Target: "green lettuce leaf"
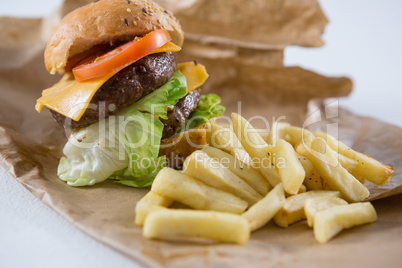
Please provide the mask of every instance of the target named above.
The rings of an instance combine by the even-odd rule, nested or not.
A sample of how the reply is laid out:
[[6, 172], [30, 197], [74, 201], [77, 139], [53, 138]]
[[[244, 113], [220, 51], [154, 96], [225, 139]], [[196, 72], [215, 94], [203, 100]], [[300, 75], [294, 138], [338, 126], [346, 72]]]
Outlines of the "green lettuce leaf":
[[186, 78], [177, 70], [166, 84], [117, 114], [99, 122], [73, 132], [63, 150], [65, 157], [61, 158], [58, 168], [58, 176], [72, 186], [81, 186], [92, 185], [110, 178], [122, 184], [135, 187], [145, 187], [150, 185], [159, 170], [166, 165], [165, 157], [158, 157], [159, 150], [163, 129], [163, 124], [158, 117], [167, 118], [167, 106], [176, 104], [180, 99], [186, 95]]
[[191, 113], [186, 123], [179, 131], [184, 131], [189, 129], [194, 128], [202, 124], [207, 123], [211, 119], [223, 115], [225, 111], [225, 107], [220, 104], [221, 100], [219, 96], [215, 94], [209, 94], [207, 95], [201, 95], [201, 99], [197, 106], [196, 110]]
[[167, 111], [166, 107], [171, 105], [175, 105], [179, 99], [183, 98], [187, 93], [187, 85], [185, 76], [179, 71], [176, 71], [169, 80], [168, 82], [158, 89], [144, 97], [131, 106], [125, 109], [129, 110], [122, 113], [128, 113], [132, 110], [137, 110], [142, 112], [146, 112], [155, 115], [167, 120]]
[[120, 126], [114, 122], [104, 120], [74, 132], [70, 135], [69, 139], [63, 150], [65, 156], [60, 159], [58, 170], [58, 175], [61, 180], [65, 181], [72, 186], [82, 186], [91, 185], [104, 180], [112, 173], [129, 165], [127, 153], [123, 145], [119, 142], [118, 137], [114, 129]]
[[146, 160], [153, 164], [152, 172], [148, 175], [143, 177], [133, 179], [131, 171], [131, 167], [126, 168], [115, 172], [112, 176], [108, 177], [111, 179], [114, 179], [116, 183], [119, 183], [128, 186], [139, 188], [147, 187], [152, 185], [153, 181], [157, 174], [162, 168], [166, 166], [166, 156], [162, 156], [155, 159], [152, 159]]

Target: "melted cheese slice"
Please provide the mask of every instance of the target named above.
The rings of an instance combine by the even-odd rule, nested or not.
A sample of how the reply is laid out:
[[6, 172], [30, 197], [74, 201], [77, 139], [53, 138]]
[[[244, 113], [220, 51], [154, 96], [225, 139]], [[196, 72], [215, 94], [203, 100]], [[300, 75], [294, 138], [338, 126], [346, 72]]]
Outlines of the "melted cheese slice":
[[65, 74], [61, 80], [50, 88], [47, 89], [42, 92], [42, 97], [38, 99], [35, 108], [39, 113], [44, 106], [76, 121], [80, 119], [87, 108], [92, 98], [96, 92], [107, 80], [113, 76], [116, 72], [114, 72], [104, 76], [88, 80], [83, 82], [77, 82], [72, 73]]
[[[65, 74], [61, 80], [52, 87], [47, 89], [42, 92], [42, 97], [38, 99], [35, 108], [39, 113], [45, 105], [48, 108], [76, 121], [79, 121], [86, 110], [92, 98], [98, 89], [110, 78], [119, 71], [117, 71], [107, 75], [81, 82], [77, 82], [74, 78], [73, 73]], [[202, 85], [208, 77], [204, 66], [190, 62], [178, 64], [178, 68], [186, 78], [187, 82], [187, 93], [195, 89]], [[152, 54], [162, 52], [178, 52], [181, 48], [169, 42], [151, 53]]]
[[198, 88], [205, 83], [209, 76], [206, 70], [205, 66], [202, 65], [194, 62], [186, 62], [184, 63], [178, 64], [178, 70], [180, 70], [182, 74], [186, 77], [187, 83], [187, 92], [191, 92], [193, 90]]

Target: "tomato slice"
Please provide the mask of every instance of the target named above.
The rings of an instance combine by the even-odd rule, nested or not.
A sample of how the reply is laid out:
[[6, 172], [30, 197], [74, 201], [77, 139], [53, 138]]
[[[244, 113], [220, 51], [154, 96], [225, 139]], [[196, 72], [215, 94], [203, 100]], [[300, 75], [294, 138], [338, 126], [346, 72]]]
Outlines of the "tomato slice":
[[103, 55], [87, 60], [73, 68], [73, 74], [78, 82], [106, 75], [112, 72], [116, 72], [122, 69], [144, 57], [171, 40], [172, 39], [166, 30], [156, 30], [147, 34], [141, 38], [136, 38], [132, 41], [121, 46]]

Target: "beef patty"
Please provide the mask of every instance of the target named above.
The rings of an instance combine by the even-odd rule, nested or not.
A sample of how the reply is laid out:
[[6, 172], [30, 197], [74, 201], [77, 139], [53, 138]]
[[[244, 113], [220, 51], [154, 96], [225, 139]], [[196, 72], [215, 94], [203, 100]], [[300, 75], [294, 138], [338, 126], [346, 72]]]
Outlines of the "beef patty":
[[167, 82], [177, 68], [177, 63], [174, 55], [171, 51], [167, 53], [159, 53], [149, 55], [120, 71], [103, 84], [95, 94], [90, 103], [87, 109], [79, 121], [71, 120], [56, 112], [51, 110], [52, 115], [60, 125], [73, 129], [90, 125], [99, 121], [99, 117], [107, 117], [115, 114], [134, 103], [143, 97], [149, 94]]
[[160, 119], [164, 125], [162, 139], [168, 138], [174, 135], [180, 127], [184, 125], [189, 116], [196, 108], [200, 100], [200, 90], [193, 90], [184, 97], [178, 101], [176, 105], [168, 108], [168, 112], [167, 114], [168, 120]]

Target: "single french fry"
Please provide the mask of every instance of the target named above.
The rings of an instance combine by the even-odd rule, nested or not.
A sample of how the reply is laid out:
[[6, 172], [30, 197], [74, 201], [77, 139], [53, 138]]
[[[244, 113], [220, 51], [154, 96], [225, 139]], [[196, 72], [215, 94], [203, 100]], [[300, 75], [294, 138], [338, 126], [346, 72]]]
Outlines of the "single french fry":
[[276, 168], [282, 181], [283, 187], [287, 193], [292, 194], [297, 194], [304, 180], [305, 176], [305, 172], [303, 167], [298, 158], [298, 156], [291, 144], [290, 144], [282, 139], [279, 139], [276, 143], [276, 147], [273, 148], [273, 152], [277, 155], [275, 156], [276, 162]]
[[322, 178], [318, 172], [314, 167], [311, 161], [310, 162], [307, 158], [302, 156], [298, 154], [298, 159], [302, 165], [305, 171], [305, 176], [303, 184], [305, 185], [306, 189], [306, 191], [317, 190], [323, 190], [322, 182]]
[[209, 144], [213, 147], [223, 150], [228, 153], [237, 157], [241, 161], [245, 163], [250, 164], [251, 163], [251, 159], [247, 152], [246, 152], [234, 133], [231, 128], [227, 127], [214, 123], [210, 123], [208, 127], [211, 130], [207, 132], [207, 139]]
[[152, 186], [152, 191], [158, 193], [188, 206], [196, 209], [221, 211], [239, 214], [243, 212], [247, 208], [248, 204], [247, 202], [231, 194], [207, 185], [200, 181], [186, 175], [179, 171], [166, 167], [161, 170], [157, 175]]
[[149, 191], [148, 193], [137, 202], [135, 210], [135, 223], [138, 225], [142, 226], [147, 215], [152, 211], [169, 207], [173, 202], [173, 200], [164, 196], [159, 194], [152, 191]]
[[[306, 155], [308, 153], [307, 148], [308, 150], [311, 146], [311, 142], [308, 146], [305, 142], [304, 144], [301, 140], [298, 143], [297, 141], [295, 145], [294, 146], [295, 151], [300, 155], [300, 156], [305, 157], [304, 155]], [[314, 141], [314, 138], [313, 139]]]
[[235, 148], [234, 151], [233, 156], [240, 161], [250, 166], [253, 164], [252, 160], [251, 158], [247, 152], [244, 148]]
[[314, 167], [312, 163], [307, 158], [300, 155], [301, 154], [296, 153], [299, 161], [300, 161], [300, 162], [302, 166], [305, 171], [306, 175], [307, 178], [308, 174], [312, 174], [311, 173], [314, 169]]
[[306, 186], [303, 184], [302, 184], [299, 189], [298, 193], [297, 194], [305, 193], [307, 190]]
[[306, 175], [304, 182], [303, 182], [306, 187], [307, 192], [308, 191], [315, 190], [326, 190], [323, 186], [323, 181], [319, 173], [316, 169], [313, 169], [309, 175]]
[[146, 218], [143, 229], [143, 236], [150, 239], [200, 238], [205, 238], [230, 243], [244, 244], [249, 240], [250, 232], [250, 228], [247, 220], [239, 215], [221, 212], [188, 210], [184, 209], [167, 209], [153, 212]]
[[208, 129], [207, 134], [207, 140], [210, 146], [212, 146], [223, 150], [227, 152], [232, 153], [235, 146], [236, 141], [234, 140], [231, 132], [229, 126], [224, 126], [214, 123], [208, 123], [207, 128]]
[[281, 182], [279, 175], [272, 162], [272, 149], [268, 145], [261, 137], [258, 133], [256, 129], [252, 127], [250, 123], [245, 119], [236, 113], [232, 113], [232, 118], [233, 130], [239, 140], [245, 149], [252, 159], [253, 163], [253, 167], [259, 168], [264, 177], [265, 177], [272, 186], [275, 186]]
[[263, 226], [273, 218], [275, 214], [279, 211], [284, 204], [286, 199], [285, 197], [284, 190], [281, 183], [273, 188], [264, 198], [260, 200], [252, 206], [245, 212], [241, 215], [249, 221], [250, 227], [251, 232], [255, 231]]
[[276, 142], [280, 139], [286, 139], [284, 131], [285, 128], [290, 126], [290, 124], [286, 123], [275, 122], [273, 123], [272, 123], [270, 131], [268, 135], [267, 140], [268, 145], [275, 147], [276, 146]]
[[358, 163], [357, 167], [353, 170], [352, 174], [360, 181], [364, 181], [366, 179], [371, 182], [378, 185], [383, 185], [389, 182], [391, 177], [394, 172], [394, 168], [390, 166], [385, 165], [374, 159], [368, 156], [361, 153], [355, 151], [340, 141], [331, 136], [326, 134], [322, 132], [315, 132], [314, 135], [318, 137], [323, 138], [333, 150], [349, 158], [354, 160]]
[[267, 143], [263, 140], [256, 129], [252, 127], [250, 123], [245, 119], [238, 114], [232, 113], [232, 118], [233, 130], [238, 139], [242, 145], [252, 158], [254, 157], [265, 158], [267, 157], [269, 151], [268, 147], [269, 147]]
[[267, 142], [268, 140], [269, 135], [269, 131], [266, 129], [256, 129], [258, 133], [261, 137], [263, 140]]
[[338, 197], [330, 196], [321, 196], [323, 197], [318, 197], [307, 199], [304, 206], [304, 210], [307, 220], [308, 225], [309, 227], [313, 227], [314, 222], [314, 218], [317, 212], [336, 206], [343, 205], [347, 205], [348, 203], [344, 200]]
[[343, 199], [349, 202], [357, 202], [362, 201], [368, 197], [370, 193], [369, 193], [368, 189], [355, 178], [344, 168], [339, 163], [337, 153], [327, 145], [324, 139], [318, 137], [314, 139], [311, 145], [311, 149], [301, 152], [297, 152], [310, 160], [318, 171], [325, 182], [329, 185], [330, 189], [338, 191], [341, 193]]
[[286, 140], [294, 146], [299, 143], [308, 145], [309, 146], [314, 139], [314, 136], [309, 130], [302, 128], [288, 125], [283, 127], [282, 131], [285, 136], [289, 137], [289, 140]]
[[195, 151], [184, 161], [183, 172], [188, 175], [196, 178], [208, 185], [230, 193], [248, 202], [250, 205], [255, 203], [263, 197], [261, 195], [244, 181], [231, 171], [223, 166], [220, 162], [212, 158], [202, 151]]
[[332, 191], [332, 190], [328, 183], [326, 182], [328, 181], [323, 180], [322, 182], [323, 190]]
[[[338, 158], [339, 162], [349, 173], [353, 173], [353, 171], [357, 168], [358, 164], [358, 162], [345, 156], [341, 154], [338, 154]], [[362, 181], [358, 180], [361, 182], [364, 182]]]
[[211, 157], [216, 159], [224, 166], [229, 169], [248, 184], [261, 195], [264, 196], [273, 188], [271, 186], [263, 176], [252, 167], [243, 162], [240, 161], [233, 156], [219, 149], [211, 147], [206, 147], [201, 150], [206, 153]]
[[306, 218], [304, 211], [304, 207], [306, 200], [314, 197], [325, 196], [332, 196], [339, 197], [340, 193], [336, 191], [309, 191], [307, 192], [291, 196], [287, 198], [285, 203], [283, 207], [277, 213], [274, 218], [274, 221], [279, 227], [286, 228], [291, 224], [297, 222]]
[[337, 234], [344, 229], [350, 228], [354, 226], [359, 225], [365, 224], [373, 222], [377, 220], [377, 216], [376, 212], [374, 208], [370, 202], [366, 202], [362, 203], [357, 203], [346, 205], [335, 206], [322, 211], [316, 213], [314, 221], [314, 234], [316, 239], [319, 243], [323, 244], [327, 242]]

